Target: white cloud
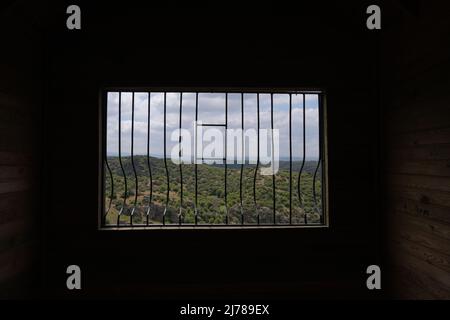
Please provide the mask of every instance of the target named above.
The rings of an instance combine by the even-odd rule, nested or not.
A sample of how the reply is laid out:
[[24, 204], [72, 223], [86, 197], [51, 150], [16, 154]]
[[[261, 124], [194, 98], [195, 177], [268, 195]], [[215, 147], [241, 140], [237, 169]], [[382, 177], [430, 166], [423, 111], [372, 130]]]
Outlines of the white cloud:
[[[159, 156], [163, 154], [164, 128], [164, 93], [152, 93], [150, 103], [150, 154]], [[148, 93], [134, 93], [134, 154], [146, 154], [147, 150], [148, 118]], [[280, 129], [280, 154], [282, 158], [289, 156], [289, 96], [285, 94], [274, 94], [273, 98], [274, 108], [273, 114], [274, 128]], [[310, 158], [318, 156], [319, 147], [318, 126], [319, 120], [317, 95], [305, 95], [306, 107], [305, 113], [306, 123], [306, 156]], [[198, 118], [204, 122], [224, 123], [225, 97], [224, 93], [199, 93], [198, 110]], [[119, 134], [118, 129], [118, 106], [119, 94], [111, 91], [108, 95], [107, 137], [107, 154], [117, 154]], [[292, 95], [292, 137], [293, 157], [298, 158], [303, 156], [302, 120], [303, 112], [301, 95]], [[124, 92], [121, 99], [121, 131], [122, 155], [129, 155], [131, 150], [132, 94]], [[176, 144], [170, 140], [172, 131], [179, 127], [179, 121], [180, 93], [166, 93], [166, 130], [167, 154], [170, 155], [170, 149]], [[182, 128], [187, 129], [193, 134], [192, 124], [195, 119], [195, 93], [183, 93], [183, 101]], [[241, 128], [241, 95], [230, 93], [228, 97], [228, 122], [230, 128]], [[244, 129], [256, 128], [257, 124], [256, 103], [256, 94], [244, 94]], [[270, 94], [260, 94], [260, 128], [270, 128], [271, 123], [270, 100]]]

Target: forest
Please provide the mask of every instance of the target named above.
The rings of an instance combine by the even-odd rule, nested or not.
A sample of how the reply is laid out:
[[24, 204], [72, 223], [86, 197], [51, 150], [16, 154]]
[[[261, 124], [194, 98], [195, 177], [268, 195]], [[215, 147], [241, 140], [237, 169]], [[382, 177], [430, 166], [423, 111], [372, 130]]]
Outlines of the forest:
[[[259, 171], [255, 174], [256, 164], [244, 164], [242, 172], [242, 188], [240, 187], [241, 177], [241, 164], [227, 164], [227, 189], [225, 194], [225, 168], [223, 164], [197, 164], [197, 224], [203, 224], [276, 224], [317, 224], [321, 222], [322, 209], [321, 166], [318, 168], [314, 185], [313, 180], [318, 161], [305, 161], [298, 186], [299, 171], [302, 165], [301, 161], [292, 161], [292, 196], [290, 197], [289, 186], [290, 166], [288, 161], [280, 161], [280, 170], [274, 175], [261, 175]], [[195, 206], [195, 164], [182, 164], [180, 173], [180, 166], [167, 159], [168, 182], [164, 159], [137, 155], [132, 158], [128, 156], [121, 158], [122, 168], [118, 157], [107, 156], [104, 175], [105, 210], [104, 225], [151, 224], [192, 224], [196, 223]], [[316, 191], [316, 201], [314, 201], [313, 185]], [[241, 204], [241, 188], [242, 190], [242, 207]], [[169, 190], [166, 186], [169, 181]], [[275, 193], [273, 187], [275, 181]]]

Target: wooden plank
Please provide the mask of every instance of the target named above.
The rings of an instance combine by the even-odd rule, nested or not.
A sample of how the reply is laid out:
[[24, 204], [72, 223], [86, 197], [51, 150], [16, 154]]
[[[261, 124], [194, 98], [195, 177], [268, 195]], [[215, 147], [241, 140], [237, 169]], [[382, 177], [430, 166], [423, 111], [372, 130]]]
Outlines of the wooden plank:
[[30, 111], [37, 101], [33, 98], [33, 94], [26, 94], [28, 95], [20, 94], [12, 94], [9, 92], [0, 91], [0, 109], [16, 110], [20, 109], [21, 114], [23, 112]]
[[385, 126], [386, 131], [389, 135], [397, 133], [409, 133], [424, 130], [447, 128], [450, 126], [450, 111], [448, 105], [448, 96], [440, 94], [440, 97], [427, 97], [420, 99], [414, 96], [414, 94], [406, 94], [401, 97], [402, 101], [397, 101], [398, 107], [396, 108], [391, 107], [386, 110], [385, 119], [387, 120]]
[[417, 286], [421, 287], [430, 292], [435, 296], [444, 299], [450, 299], [450, 273], [447, 272], [411, 255], [398, 246], [394, 243], [391, 243], [391, 255], [394, 265], [400, 267], [405, 274], [407, 273], [409, 279], [414, 280]]
[[389, 173], [396, 173], [405, 174], [422, 175], [433, 176], [450, 177], [450, 160], [418, 160], [414, 161], [393, 159], [389, 159], [390, 161], [386, 163], [387, 167], [386, 172]]
[[0, 225], [14, 220], [23, 218], [23, 217], [32, 215], [34, 213], [33, 208], [35, 204], [35, 199], [36, 195], [31, 194], [33, 192], [26, 191], [20, 192], [0, 194]]
[[445, 128], [437, 128], [423, 130], [419, 130], [411, 132], [392, 134], [389, 135], [389, 143], [390, 147], [401, 146], [414, 146], [423, 145], [446, 144], [450, 144], [450, 126]]
[[22, 108], [18, 109], [11, 109], [4, 106], [0, 105], [0, 127], [5, 128], [24, 127], [24, 129], [29, 130], [29, 128], [25, 128], [25, 125], [29, 127], [33, 124], [32, 120], [34, 115], [33, 109], [30, 107], [26, 109]]
[[14, 165], [18, 166], [23, 165], [29, 165], [33, 163], [34, 161], [33, 157], [31, 153], [22, 153], [10, 152], [0, 151], [0, 165]]
[[419, 201], [424, 204], [429, 204], [441, 206], [446, 207], [450, 207], [450, 193], [446, 192], [437, 191], [422, 189], [411, 188], [403, 187], [388, 185], [388, 194], [393, 194], [394, 192], [401, 197], [414, 200]]
[[27, 152], [33, 150], [36, 146], [36, 134], [31, 131], [29, 127], [24, 127], [4, 128], [0, 126], [0, 135], [2, 138], [0, 141], [0, 150], [14, 151], [19, 152]]
[[445, 271], [450, 273], [450, 256], [441, 253], [437, 251], [419, 244], [409, 241], [408, 240], [398, 236], [394, 236], [394, 237], [390, 239], [391, 242], [406, 252], [432, 265]]
[[32, 168], [25, 166], [8, 166], [0, 165], [0, 181], [12, 180], [23, 179], [31, 177], [32, 173]]
[[[388, 210], [390, 215], [399, 215], [398, 217], [393, 217], [391, 216], [392, 220], [390, 221], [395, 222], [396, 218], [400, 219], [404, 219], [408, 221], [412, 225], [424, 231], [425, 232], [444, 239], [450, 240], [450, 223], [444, 223], [429, 219], [408, 214], [408, 213], [401, 210], [396, 211], [392, 210]], [[449, 245], [450, 248], [450, 242]]]
[[35, 297], [37, 295], [30, 295], [35, 290], [36, 286], [36, 280], [39, 275], [39, 270], [33, 265], [29, 265], [23, 270], [19, 273], [15, 274], [13, 277], [9, 278], [5, 281], [0, 283], [0, 299], [27, 299], [31, 297]]
[[36, 219], [30, 218], [32, 217], [27, 217], [4, 224], [0, 225], [0, 253], [4, 251], [20, 245], [25, 242], [28, 241], [36, 236], [36, 230], [33, 228], [36, 224]]
[[450, 177], [427, 176], [421, 175], [397, 174], [387, 174], [386, 179], [390, 185], [409, 188], [424, 189], [442, 191], [446, 192], [450, 192]]
[[450, 243], [447, 239], [439, 237], [428, 232], [424, 232], [424, 227], [417, 225], [410, 221], [410, 217], [407, 215], [393, 214], [389, 214], [389, 234], [402, 237], [406, 240], [432, 249], [438, 252], [443, 254], [450, 255]]
[[26, 180], [14, 180], [16, 181], [0, 182], [0, 194], [5, 193], [19, 192], [22, 191], [30, 189], [31, 186], [31, 182]]
[[386, 156], [388, 161], [409, 161], [442, 160], [450, 160], [450, 144], [443, 144], [439, 145], [416, 146], [412, 147], [387, 147]]
[[440, 298], [434, 293], [427, 290], [426, 285], [422, 285], [423, 279], [421, 282], [412, 272], [412, 271], [402, 266], [394, 265], [389, 269], [391, 281], [391, 293], [393, 294], [393, 298], [398, 299], [409, 299], [432, 300]]
[[422, 285], [418, 283], [417, 278], [412, 276], [411, 271], [410, 271], [402, 266], [392, 265], [388, 271], [390, 275], [390, 293], [393, 299], [408, 299], [431, 300], [438, 299], [439, 297], [429, 291]]
[[420, 217], [424, 218], [428, 220], [439, 221], [446, 223], [450, 223], [450, 207], [446, 207], [428, 203], [429, 199], [428, 196], [411, 193], [413, 198], [415, 199], [405, 198], [405, 195], [408, 196], [408, 193], [395, 193], [390, 195], [387, 204], [389, 210], [404, 212], [413, 216]]
[[24, 271], [25, 270], [30, 268], [36, 259], [37, 253], [36, 246], [37, 248], [37, 243], [32, 241], [6, 251], [0, 253], [0, 284], [5, 281]]

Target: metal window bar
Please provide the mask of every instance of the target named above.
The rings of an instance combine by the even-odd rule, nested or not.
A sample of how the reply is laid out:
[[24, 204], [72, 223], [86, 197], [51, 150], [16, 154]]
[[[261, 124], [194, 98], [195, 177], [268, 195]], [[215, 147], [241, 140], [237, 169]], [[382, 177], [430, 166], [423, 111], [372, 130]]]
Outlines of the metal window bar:
[[[312, 185], [313, 192], [314, 208], [316, 212], [320, 215], [321, 209], [319, 208], [319, 204], [317, 198], [316, 186], [317, 174], [322, 161], [322, 152], [323, 151], [319, 150], [319, 158], [317, 162], [317, 165], [314, 172], [313, 181], [313, 187]], [[320, 132], [320, 129], [319, 131], [319, 141], [321, 141], [322, 140]], [[321, 96], [320, 98], [320, 94], [318, 97], [319, 103], [320, 105]], [[322, 216], [321, 219], [322, 221]]]
[[151, 111], [151, 92], [148, 92], [147, 116], [147, 151], [146, 155], [147, 165], [149, 173], [149, 189], [150, 187], [149, 193], [148, 208], [146, 212], [146, 224], [148, 227], [149, 223], [149, 219], [151, 212], [151, 208], [153, 193], [153, 181], [151, 165], [150, 156], [150, 141], [151, 129], [150, 124], [151, 114], [150, 109]]
[[[195, 225], [198, 225], [198, 175], [197, 154], [197, 142], [198, 138], [197, 133], [198, 133], [197, 129], [197, 125], [195, 127], [195, 142], [194, 140], [195, 146], [194, 164], [195, 184], [195, 201], [194, 205], [195, 205], [194, 211], [194, 215]], [[196, 92], [195, 101], [195, 122], [197, 123], [198, 121], [198, 92]]]
[[178, 139], [179, 145], [179, 162], [180, 182], [180, 198], [179, 219], [179, 223], [181, 226], [182, 222], [183, 216], [182, 216], [183, 200], [183, 181], [182, 160], [182, 151], [181, 147], [182, 137], [181, 133], [182, 125], [182, 106], [183, 94], [184, 93], [180, 92], [180, 96], [179, 115], [179, 131], [180, 129], [179, 136], [179, 141]]
[[[229, 92], [237, 92], [233, 91], [224, 92], [225, 104], [225, 123], [206, 123], [201, 126], [223, 126], [225, 130], [225, 155], [222, 159], [224, 163], [224, 180], [225, 226], [265, 227], [319, 225], [324, 225], [326, 212], [325, 202], [324, 143], [324, 121], [323, 92], [301, 92], [293, 90], [284, 92], [262, 90], [255, 92], [240, 92], [240, 105], [242, 137], [242, 161], [239, 174], [239, 196], [240, 224], [230, 224], [228, 194], [227, 138], [229, 103]], [[276, 184], [275, 175], [272, 175], [272, 202], [273, 224], [261, 224], [260, 217], [260, 205], [257, 200], [256, 184], [260, 161], [260, 93], [270, 93], [270, 128], [274, 130], [274, 93], [286, 93], [289, 98], [288, 112], [289, 148], [289, 200], [288, 223], [277, 223], [276, 196]], [[162, 224], [154, 223], [149, 221], [153, 197], [153, 181], [154, 177], [152, 173], [150, 151], [151, 136], [150, 132], [151, 104], [151, 92], [148, 92], [147, 114], [146, 161], [148, 169], [149, 187], [149, 194], [145, 216], [145, 223], [139, 224], [133, 224], [133, 217], [137, 211], [138, 189], [138, 175], [135, 162], [135, 92], [131, 92], [131, 165], [133, 172], [135, 184], [135, 190], [133, 206], [130, 213], [130, 221], [128, 225], [122, 222], [120, 216], [127, 213], [128, 181], [123, 161], [122, 150], [122, 91], [118, 91], [118, 156], [119, 170], [118, 175], [123, 178], [124, 186], [124, 192], [122, 196], [120, 210], [118, 210], [116, 224], [106, 224], [106, 217], [111, 211], [115, 189], [114, 184], [113, 170], [107, 158], [106, 145], [103, 153], [105, 159], [102, 163], [102, 178], [105, 182], [105, 174], [110, 178], [110, 193], [108, 205], [103, 200], [101, 220], [102, 227], [121, 227], [134, 226], [138, 227], [169, 226], [166, 222], [166, 216], [169, 209], [170, 185], [170, 179], [167, 158], [167, 92], [175, 91], [163, 91], [164, 121], [164, 132], [163, 136], [164, 154], [163, 158], [166, 180], [166, 194]], [[256, 93], [257, 143], [257, 158], [253, 178], [253, 200], [257, 221], [255, 225], [244, 223], [244, 198], [243, 181], [245, 157], [244, 122], [244, 93]], [[312, 179], [313, 210], [320, 215], [320, 223], [309, 223], [301, 183], [306, 161], [306, 100], [305, 95], [309, 93], [318, 95], [319, 128], [318, 132], [319, 156], [314, 171]], [[300, 209], [304, 216], [304, 223], [293, 223], [292, 181], [293, 159], [292, 134], [292, 111], [293, 105], [292, 98], [293, 94], [302, 96], [302, 133], [303, 147], [302, 158], [297, 181], [297, 191]], [[178, 156], [180, 177], [180, 203], [177, 226], [198, 226], [199, 215], [198, 192], [197, 138], [195, 142], [194, 172], [195, 178], [194, 224], [184, 223], [183, 209], [183, 174], [182, 163], [181, 134], [183, 111], [183, 92], [179, 91], [179, 127], [180, 131]], [[204, 91], [195, 91], [195, 121], [198, 122], [199, 93]], [[272, 132], [271, 141], [272, 165], [274, 162], [274, 137]], [[317, 185], [320, 171], [321, 195], [320, 200], [317, 194]], [[223, 224], [203, 224], [201, 226], [220, 226]], [[217, 158], [207, 159], [202, 156], [201, 160], [218, 160]], [[197, 126], [195, 126], [195, 138], [197, 135]], [[105, 198], [106, 191], [102, 190]], [[106, 137], [102, 140], [106, 144]], [[104, 182], [101, 188], [105, 188]]]
[[[271, 149], [272, 165], [274, 162], [274, 141], [273, 132], [274, 128], [273, 115], [273, 94], [272, 92], [270, 97], [271, 101], [271, 131], [272, 129], [271, 136]], [[276, 188], [275, 175], [273, 171], [272, 178], [272, 186], [273, 186], [272, 190], [273, 208], [273, 223], [275, 226], [276, 222]], [[272, 166], [272, 170], [274, 168], [273, 164]]]
[[253, 186], [253, 197], [255, 209], [257, 217], [257, 224], [260, 225], [260, 213], [258, 209], [258, 205], [256, 195], [256, 181], [257, 173], [259, 168], [260, 156], [260, 108], [259, 93], [257, 93], [257, 160], [255, 169], [254, 173]]
[[106, 167], [107, 167], [108, 174], [110, 178], [111, 184], [110, 198], [108, 204], [107, 208], [104, 214], [102, 214], [102, 224], [103, 226], [106, 222], [105, 219], [111, 209], [114, 192], [114, 188], [113, 177], [112, 172], [108, 163], [107, 156], [106, 158], [106, 153], [104, 153]]
[[224, 192], [225, 212], [225, 224], [228, 225], [229, 221], [228, 213], [228, 209], [227, 188], [227, 139], [228, 119], [228, 93], [225, 93], [225, 140], [224, 145], [225, 143], [224, 160]]
[[241, 157], [240, 178], [240, 204], [241, 222], [242, 226], [244, 223], [244, 217], [243, 196], [243, 174], [245, 159], [245, 155], [244, 150], [245, 152], [244, 141], [244, 93], [241, 93], [241, 128], [242, 132], [241, 137], [241, 151], [242, 159]]
[[131, 212], [130, 213], [130, 225], [133, 225], [133, 217], [137, 206], [138, 190], [138, 180], [134, 159], [134, 126], [135, 120], [134, 122], [135, 112], [135, 94], [133, 91], [132, 96], [132, 110], [131, 131], [131, 162], [134, 175], [135, 183], [135, 194], [133, 207]]
[[[324, 219], [325, 217], [323, 213], [324, 211], [324, 203], [325, 203], [323, 195], [324, 195], [324, 184], [325, 186], [324, 175], [323, 165], [324, 159], [324, 147], [320, 147], [322, 148], [319, 148], [319, 157], [318, 164], [321, 168], [321, 189], [320, 208], [317, 208], [317, 211], [320, 216], [320, 223], [324, 225]], [[324, 123], [323, 121], [319, 121], [319, 145], [322, 146], [324, 145], [324, 128], [323, 130]], [[319, 117], [320, 119], [324, 118], [323, 98], [323, 94], [321, 93], [319, 94], [318, 95], [318, 103], [320, 107], [319, 110]]]
[[124, 181], [124, 190], [123, 201], [122, 206], [118, 214], [117, 219], [117, 226], [120, 226], [120, 220], [121, 216], [126, 210], [126, 200], [128, 196], [127, 183], [127, 177], [123, 166], [121, 152], [121, 101], [122, 95], [121, 97], [121, 92], [119, 92], [118, 109], [118, 132], [119, 130], [118, 146], [119, 162]]
[[292, 224], [292, 95], [293, 94], [289, 93], [289, 224]]
[[167, 131], [167, 101], [166, 97], [167, 93], [165, 91], [164, 94], [164, 130], [164, 139], [163, 143], [164, 147], [164, 165], [165, 169], [167, 186], [166, 193], [166, 199], [165, 204], [162, 221], [163, 225], [167, 224], [166, 223], [166, 216], [168, 208], [170, 191], [170, 180], [167, 162], [167, 137], [166, 139]]
[[[304, 211], [303, 199], [302, 195], [301, 186], [301, 177], [305, 163], [306, 157], [306, 132], [305, 115], [306, 113], [305, 108], [306, 110], [305, 101], [305, 94], [302, 94], [302, 137], [303, 141], [302, 146], [303, 146], [302, 159], [302, 163], [299, 171], [297, 184], [298, 182], [298, 197], [300, 206], [303, 211]], [[304, 214], [304, 223], [307, 224], [307, 215], [305, 211]]]

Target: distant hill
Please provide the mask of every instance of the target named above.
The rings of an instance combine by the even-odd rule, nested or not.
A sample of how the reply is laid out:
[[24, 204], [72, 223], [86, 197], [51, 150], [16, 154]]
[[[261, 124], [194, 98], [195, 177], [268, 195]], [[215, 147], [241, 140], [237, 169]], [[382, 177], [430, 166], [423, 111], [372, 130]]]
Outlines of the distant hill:
[[[308, 173], [313, 174], [316, 169], [317, 165], [317, 161], [305, 161], [303, 168], [303, 171]], [[280, 170], [289, 170], [290, 166], [289, 165], [289, 161], [284, 160], [280, 160], [282, 161], [279, 161], [278, 166]], [[302, 161], [293, 161], [292, 164], [292, 169], [293, 173], [298, 173], [301, 167], [302, 163]], [[242, 164], [228, 164], [228, 168], [240, 169], [241, 165]], [[245, 164], [245, 165], [253, 168], [256, 166], [253, 164]], [[223, 167], [223, 165], [217, 164], [213, 165], [219, 167]], [[320, 169], [318, 172], [319, 178], [320, 176]], [[264, 165], [265, 168], [268, 165]]]
[[[127, 180], [127, 190], [126, 205], [120, 218], [120, 223], [129, 223], [131, 211], [134, 207], [133, 223], [146, 223], [145, 215], [150, 204], [149, 223], [161, 223], [166, 202], [167, 188], [167, 181], [163, 158], [149, 157], [152, 175], [152, 198], [150, 203], [150, 183], [147, 156], [135, 156], [134, 160], [138, 185], [137, 196], [135, 191], [136, 187], [134, 173], [130, 157], [122, 157], [122, 163]], [[246, 224], [256, 223], [258, 218], [261, 224], [273, 223], [272, 176], [256, 175], [256, 207], [253, 198], [253, 180], [256, 166], [246, 164], [243, 171], [243, 206], [241, 211], [240, 200], [240, 165], [228, 165], [227, 184], [228, 222], [234, 224], [240, 224], [242, 212]], [[224, 172], [223, 165], [214, 165], [200, 164], [198, 168], [198, 223], [219, 224], [225, 222], [226, 212], [225, 207]], [[310, 223], [319, 222], [320, 217], [314, 206], [312, 187], [312, 178], [317, 165], [317, 161], [306, 161], [301, 179], [301, 190], [303, 202], [303, 207], [299, 203], [297, 188], [298, 171], [301, 165], [301, 161], [294, 161], [293, 165], [292, 180], [292, 223], [303, 223], [305, 213]], [[275, 175], [276, 191], [276, 223], [289, 223], [289, 161], [280, 161], [280, 171]], [[118, 212], [122, 209], [125, 193], [125, 183], [118, 157], [108, 157], [107, 159], [114, 181], [114, 191], [111, 203], [111, 207], [106, 218], [108, 224], [117, 224]], [[170, 189], [168, 206], [166, 214], [166, 223], [178, 223], [179, 219], [181, 195], [181, 183], [179, 167], [167, 158]], [[183, 164], [183, 204], [181, 214], [184, 223], [194, 223], [195, 185], [194, 164]], [[109, 207], [111, 191], [111, 179], [105, 165], [105, 180], [106, 192], [105, 207]], [[320, 174], [316, 181], [317, 200], [321, 198]]]

